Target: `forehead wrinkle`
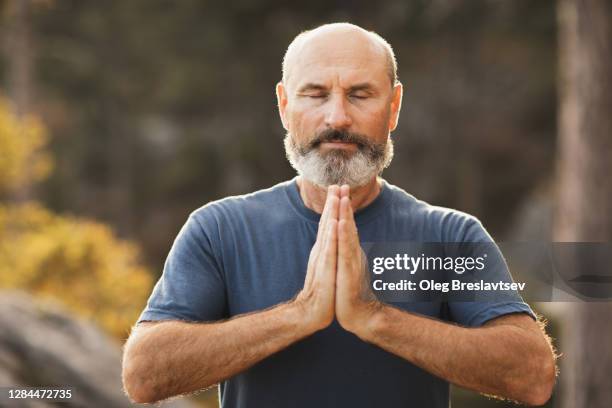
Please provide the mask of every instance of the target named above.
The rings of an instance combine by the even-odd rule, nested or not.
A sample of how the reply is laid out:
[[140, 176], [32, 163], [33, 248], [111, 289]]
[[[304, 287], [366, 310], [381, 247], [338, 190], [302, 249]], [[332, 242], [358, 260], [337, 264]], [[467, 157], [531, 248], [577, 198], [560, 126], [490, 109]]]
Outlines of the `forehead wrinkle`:
[[368, 91], [376, 91], [378, 88], [370, 79], [369, 71], [357, 69], [351, 72], [346, 72], [342, 75], [335, 73], [328, 75], [322, 70], [314, 70], [307, 70], [311, 74], [300, 75], [299, 80], [293, 83], [289, 92], [298, 93], [307, 91], [318, 90], [331, 91], [337, 85], [343, 92], [353, 92], [361, 90]]
[[[297, 36], [288, 48], [283, 63], [283, 81], [287, 87], [293, 72], [297, 66], [305, 67], [325, 61], [325, 57], [319, 56], [328, 54], [328, 62], [337, 59], [338, 63], [351, 62], [354, 68], [359, 69], [368, 64], [374, 58], [382, 58], [382, 63], [387, 71], [389, 67], [389, 58], [387, 48], [376, 39], [375, 35], [355, 26], [346, 27], [342, 23], [339, 28], [335, 27], [323, 26], [311, 31], [305, 32]], [[346, 50], [343, 57], [343, 48], [338, 49], [338, 44], [343, 44]], [[340, 54], [335, 56], [329, 54]], [[313, 62], [313, 53], [315, 57]]]

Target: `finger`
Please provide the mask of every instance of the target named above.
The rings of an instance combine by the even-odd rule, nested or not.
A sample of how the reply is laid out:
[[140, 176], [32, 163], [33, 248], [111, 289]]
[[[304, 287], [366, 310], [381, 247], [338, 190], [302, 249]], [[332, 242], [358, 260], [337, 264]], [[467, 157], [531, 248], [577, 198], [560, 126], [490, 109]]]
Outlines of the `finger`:
[[319, 270], [320, 275], [318, 277], [324, 287], [334, 291], [335, 289], [337, 263], [338, 253], [337, 255], [338, 241], [337, 237], [338, 231], [338, 221], [335, 219], [330, 219], [329, 224], [328, 222], [329, 227], [327, 231], [326, 245], [322, 257], [322, 264]]
[[360, 267], [361, 259], [360, 247], [352, 244], [351, 236], [355, 235], [346, 219], [341, 219], [338, 224], [338, 248], [337, 286], [341, 297], [352, 296], [361, 293], [362, 289], [362, 275]]
[[326, 257], [326, 253], [331, 237], [331, 233], [332, 223], [328, 222], [321, 226], [321, 238], [318, 243], [318, 249], [316, 267], [317, 271], [325, 267]]
[[318, 248], [316, 242], [311, 251], [308, 261], [307, 266], [305, 279], [304, 283], [304, 287], [309, 287], [314, 278], [317, 262], [318, 264]]
[[321, 237], [323, 236], [325, 223], [327, 219], [327, 215], [329, 211], [328, 201], [329, 201], [331, 197], [330, 193], [331, 189], [332, 186], [329, 186], [327, 192], [326, 198], [319, 222], [318, 227], [317, 237], [317, 241], [318, 241], [323, 238]]
[[350, 200], [347, 196], [346, 196], [341, 199], [340, 208], [340, 221], [341, 225], [339, 228], [339, 268], [349, 268], [353, 265], [356, 266], [361, 263], [360, 255], [361, 249], [356, 225], [355, 223]]
[[340, 187], [340, 198], [345, 197], [345, 196], [350, 198], [350, 189], [349, 185], [345, 184]]
[[328, 221], [330, 218], [337, 219], [339, 210], [339, 197], [340, 187], [336, 185], [332, 185], [328, 187], [326, 200], [322, 214], [319, 222], [316, 241], [313, 246], [309, 260], [305, 284], [310, 284], [316, 277], [318, 271], [325, 267], [324, 264], [325, 256], [322, 254], [327, 246], [330, 238], [329, 231], [332, 227]]
[[328, 187], [326, 199], [319, 223], [317, 235], [317, 242], [321, 238], [324, 232], [325, 228], [323, 227], [327, 222], [329, 218], [329, 213], [333, 206], [332, 203], [334, 197], [338, 197], [340, 188], [336, 185], [332, 185]]
[[339, 212], [340, 201], [336, 195], [332, 195], [330, 196], [326, 203], [326, 206], [324, 211], [324, 215], [320, 221], [319, 227], [317, 233], [317, 239], [316, 243], [318, 246], [317, 252], [321, 252], [320, 251], [323, 246], [319, 242], [325, 240], [325, 234], [329, 225], [329, 221], [332, 219], [338, 220]]
[[333, 220], [338, 221], [339, 217], [340, 204], [340, 200], [337, 195], [333, 195], [330, 199], [328, 204], [329, 208], [326, 221], [325, 221], [328, 225], [331, 220]]
[[337, 276], [337, 284], [339, 288], [347, 288], [347, 285], [350, 281], [350, 276], [347, 275], [350, 270], [350, 255], [349, 246], [347, 241], [348, 237], [347, 227], [347, 223], [345, 219], [341, 219], [338, 223], [338, 242]]
[[340, 199], [340, 207], [339, 220], [347, 220], [349, 216], [348, 210], [350, 206], [350, 199], [345, 196]]
[[[325, 247], [327, 237], [326, 232], [328, 228], [326, 221], [329, 217], [329, 213], [335, 204], [331, 202], [336, 193], [337, 188], [339, 193], [339, 187], [331, 185], [333, 186], [329, 186], [326, 201], [319, 223], [317, 233], [317, 237], [311, 251], [308, 264], [309, 265], [307, 273], [306, 282], [309, 282], [313, 279], [320, 262], [319, 261], [321, 257], [321, 253]], [[338, 207], [339, 203], [335, 206]]]
[[347, 237], [346, 226], [347, 224], [345, 219], [341, 219], [338, 223], [338, 266], [346, 266], [346, 261], [348, 256], [347, 247]]
[[350, 215], [350, 199], [345, 195], [341, 198], [339, 209], [340, 215], [339, 215], [338, 238], [338, 269], [343, 268], [345, 269], [349, 267], [349, 261], [351, 256], [350, 251], [350, 232], [348, 228]]
[[354, 214], [352, 208], [351, 202], [348, 196], [341, 197], [340, 203], [339, 216], [339, 220], [344, 220], [348, 223], [349, 230], [353, 229], [356, 233], [356, 225], [354, 219]]

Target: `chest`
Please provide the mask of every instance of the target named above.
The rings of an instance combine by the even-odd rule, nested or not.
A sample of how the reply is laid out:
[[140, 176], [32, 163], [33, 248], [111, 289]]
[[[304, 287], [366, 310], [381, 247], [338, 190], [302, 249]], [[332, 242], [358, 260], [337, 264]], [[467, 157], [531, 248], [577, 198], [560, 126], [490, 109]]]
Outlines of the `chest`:
[[[225, 243], [224, 257], [223, 262], [227, 304], [230, 316], [262, 310], [289, 300], [296, 296], [303, 287], [310, 253], [316, 239], [317, 224], [300, 223], [284, 229], [275, 228], [275, 232], [244, 230], [242, 234]], [[441, 317], [441, 304], [433, 302], [393, 303], [396, 307], [409, 311], [433, 317]], [[380, 231], [371, 231], [364, 228], [360, 233], [361, 244], [370, 242], [374, 232], [380, 236]]]

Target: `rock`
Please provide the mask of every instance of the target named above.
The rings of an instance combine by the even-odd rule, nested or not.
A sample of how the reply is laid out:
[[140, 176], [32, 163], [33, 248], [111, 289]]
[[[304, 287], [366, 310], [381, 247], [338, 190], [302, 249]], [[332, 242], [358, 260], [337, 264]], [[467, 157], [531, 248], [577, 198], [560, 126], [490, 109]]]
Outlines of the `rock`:
[[[30, 399], [7, 403], [0, 400], [0, 406], [38, 408], [55, 406], [117, 408], [134, 406], [123, 392], [121, 380], [121, 347], [116, 341], [105, 334], [92, 323], [74, 317], [59, 305], [48, 301], [43, 302], [23, 292], [9, 291], [0, 291], [0, 386], [23, 387], [59, 387], [64, 386], [72, 388], [73, 396], [69, 404], [50, 401]], [[184, 408], [195, 407], [192, 403], [186, 400], [173, 400], [160, 405], [169, 408]]]

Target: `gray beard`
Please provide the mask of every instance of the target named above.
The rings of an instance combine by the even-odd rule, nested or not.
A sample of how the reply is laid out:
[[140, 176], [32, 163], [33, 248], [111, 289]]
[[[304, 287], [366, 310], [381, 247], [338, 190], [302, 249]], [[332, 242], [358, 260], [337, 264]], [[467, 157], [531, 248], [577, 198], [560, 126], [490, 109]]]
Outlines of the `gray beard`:
[[291, 165], [301, 177], [319, 186], [326, 187], [330, 185], [338, 185], [347, 184], [351, 187], [358, 187], [366, 184], [381, 173], [392, 161], [394, 151], [393, 140], [389, 137], [386, 143], [378, 145], [369, 146], [351, 153], [341, 150], [335, 150], [322, 155], [317, 148], [302, 148], [296, 145], [289, 131], [284, 140], [286, 155]]

